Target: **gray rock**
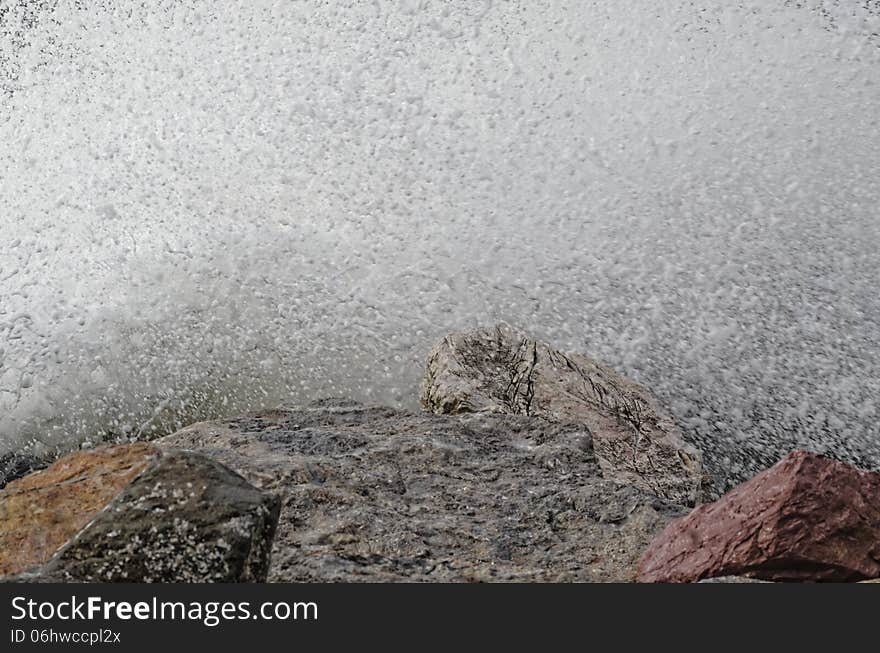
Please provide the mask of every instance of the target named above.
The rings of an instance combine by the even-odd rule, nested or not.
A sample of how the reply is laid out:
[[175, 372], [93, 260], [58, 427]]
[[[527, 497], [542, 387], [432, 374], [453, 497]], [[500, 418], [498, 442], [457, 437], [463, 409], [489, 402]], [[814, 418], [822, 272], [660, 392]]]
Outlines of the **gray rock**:
[[672, 419], [659, 412], [654, 399], [647, 390], [586, 356], [563, 353], [508, 326], [504, 325], [451, 334], [440, 341], [429, 354], [421, 392], [422, 406], [435, 413], [457, 413], [483, 411], [542, 417], [556, 422], [581, 424], [590, 430], [599, 463], [606, 478], [630, 484], [676, 502], [692, 505], [699, 500], [704, 479], [701, 453], [686, 442]]
[[270, 550], [280, 508], [278, 497], [261, 492], [229, 469], [197, 453], [165, 450], [148, 469], [136, 478], [101, 512], [64, 546], [40, 570], [11, 579], [27, 582], [55, 581], [110, 582], [262, 582], [268, 573]]
[[230, 420], [197, 424], [157, 441], [160, 446], [197, 450], [236, 470], [257, 487], [283, 495], [283, 506], [273, 549], [270, 582], [370, 581], [632, 581], [636, 560], [656, 533], [684, 509], [640, 489], [601, 478], [588, 431], [581, 426], [553, 423], [536, 417], [489, 414], [433, 416], [331, 401], [301, 409], [271, 411]]

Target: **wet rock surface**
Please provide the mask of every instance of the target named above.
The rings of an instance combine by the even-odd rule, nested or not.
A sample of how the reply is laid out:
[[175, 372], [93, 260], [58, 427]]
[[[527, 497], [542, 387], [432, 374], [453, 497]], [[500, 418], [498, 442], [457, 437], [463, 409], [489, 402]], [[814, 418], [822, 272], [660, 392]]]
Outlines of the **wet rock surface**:
[[268, 571], [270, 549], [279, 510], [278, 498], [261, 492], [229, 469], [196, 453], [162, 449], [150, 444], [137, 443], [97, 449], [67, 456], [48, 469], [10, 484], [0, 495], [0, 537], [5, 538], [0, 555], [7, 580], [110, 582], [243, 582], [264, 580]]
[[60, 547], [97, 516], [129, 482], [144, 470], [160, 453], [157, 448], [147, 444], [133, 444], [116, 446], [75, 453], [65, 457], [44, 470], [11, 482], [0, 493], [0, 576], [24, 571], [30, 567], [47, 562]]
[[880, 577], [880, 474], [863, 470], [804, 451], [796, 451], [715, 502], [701, 506], [685, 517], [672, 521], [651, 545], [640, 562], [638, 580], [645, 582], [691, 582], [713, 577], [742, 576], [778, 581], [856, 581]]
[[157, 442], [160, 446], [196, 450], [239, 472], [258, 488], [281, 495], [283, 502], [268, 580], [289, 582], [324, 581], [632, 581], [638, 556], [657, 532], [684, 509], [643, 490], [602, 478], [587, 429], [533, 417], [483, 413], [457, 416], [418, 414], [327, 400], [306, 408], [266, 412], [229, 420], [196, 424]]
[[701, 452], [685, 442], [673, 420], [659, 412], [654, 399], [646, 389], [586, 356], [563, 353], [507, 325], [451, 334], [442, 339], [430, 352], [421, 391], [422, 406], [435, 413], [496, 412], [543, 417], [556, 422], [581, 424], [591, 432], [598, 461], [604, 477], [634, 486], [677, 502], [692, 505], [699, 499], [701, 486], [704, 482]]

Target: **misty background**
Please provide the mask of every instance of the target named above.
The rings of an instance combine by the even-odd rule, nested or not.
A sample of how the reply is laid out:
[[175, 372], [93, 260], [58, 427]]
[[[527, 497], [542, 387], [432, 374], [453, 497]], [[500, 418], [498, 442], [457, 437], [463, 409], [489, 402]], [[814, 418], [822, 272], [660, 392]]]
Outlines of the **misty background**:
[[745, 479], [797, 445], [880, 470], [876, 403], [880, 389], [880, 301], [877, 290], [880, 225], [880, 8], [875, 1], [733, 2], [706, 0], [298, 2], [260, 0], [46, 1], [0, 0], [0, 453], [24, 447], [42, 453], [111, 438], [149, 437], [200, 419], [333, 395], [415, 409], [425, 354], [436, 339], [453, 330], [505, 320], [561, 348], [591, 354], [648, 386], [706, 455], [708, 466]]

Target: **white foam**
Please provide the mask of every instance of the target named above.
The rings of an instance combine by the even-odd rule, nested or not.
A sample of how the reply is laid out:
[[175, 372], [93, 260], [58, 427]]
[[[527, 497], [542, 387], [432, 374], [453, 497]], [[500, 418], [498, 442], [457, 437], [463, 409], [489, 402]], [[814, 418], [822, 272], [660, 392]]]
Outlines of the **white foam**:
[[166, 422], [333, 394], [412, 406], [424, 355], [434, 338], [454, 328], [506, 319], [570, 348], [593, 353], [647, 383], [674, 409], [699, 442], [745, 442], [758, 452], [787, 437], [818, 447], [834, 441], [854, 456], [880, 456], [871, 407], [879, 392], [877, 265], [880, 148], [877, 17], [846, 3], [823, 3], [833, 16], [780, 3], [703, 1], [285, 3], [248, 0], [161, 2], [148, 12], [136, 1], [78, 4], [60, 0], [56, 10], [27, 32], [28, 45], [3, 44], [8, 65], [19, 71], [0, 113], [0, 449], [18, 446], [24, 438], [71, 444], [105, 431], [137, 433], [156, 411]]

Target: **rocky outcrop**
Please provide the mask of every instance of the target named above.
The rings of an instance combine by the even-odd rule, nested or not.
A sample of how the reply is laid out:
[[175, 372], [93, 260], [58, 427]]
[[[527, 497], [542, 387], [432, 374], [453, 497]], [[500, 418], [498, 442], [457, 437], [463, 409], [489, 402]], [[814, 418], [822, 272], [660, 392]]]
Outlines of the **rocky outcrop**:
[[645, 389], [586, 356], [562, 353], [507, 326], [492, 327], [447, 335], [430, 352], [421, 391], [423, 407], [435, 413], [495, 412], [542, 417], [555, 422], [584, 425], [592, 434], [595, 452], [605, 478], [632, 485], [676, 502], [692, 505], [698, 500], [703, 477], [702, 459], [699, 451], [685, 443], [673, 420], [658, 411], [655, 400]]
[[690, 582], [718, 576], [738, 575], [777, 581], [852, 581], [880, 577], [880, 474], [866, 471], [804, 451], [795, 451], [774, 466], [736, 488], [714, 503], [701, 506], [685, 517], [671, 522], [645, 553], [639, 565], [639, 580], [645, 582]]
[[0, 494], [0, 574], [18, 574], [27, 581], [54, 580], [98, 582], [181, 582], [260, 581], [266, 578], [271, 544], [279, 509], [278, 498], [266, 495], [223, 466], [196, 453], [162, 449], [150, 444], [139, 443], [101, 448], [69, 455], [46, 469], [8, 484]]
[[368, 408], [345, 402], [323, 402], [307, 408], [266, 412], [229, 420], [196, 424], [157, 442], [160, 446], [196, 450], [238, 471], [257, 487], [283, 495], [283, 502], [268, 580], [287, 582], [366, 581], [626, 581], [634, 578], [636, 560], [655, 534], [683, 509], [640, 489], [602, 479], [588, 431], [581, 425], [559, 424], [536, 417], [483, 413], [457, 416], [415, 414], [384, 408]]

